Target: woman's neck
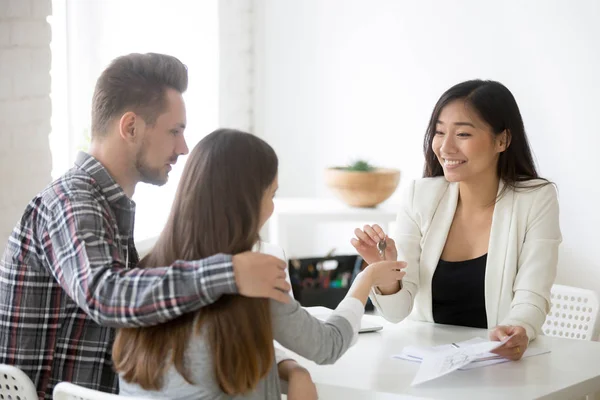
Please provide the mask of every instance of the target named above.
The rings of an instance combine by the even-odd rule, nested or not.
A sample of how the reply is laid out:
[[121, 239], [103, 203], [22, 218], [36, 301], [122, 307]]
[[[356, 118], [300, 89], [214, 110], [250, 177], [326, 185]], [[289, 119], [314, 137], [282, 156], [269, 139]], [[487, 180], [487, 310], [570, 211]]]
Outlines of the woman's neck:
[[495, 174], [493, 177], [482, 179], [475, 181], [464, 181], [459, 183], [459, 206], [468, 210], [482, 210], [494, 205], [496, 200], [500, 180]]

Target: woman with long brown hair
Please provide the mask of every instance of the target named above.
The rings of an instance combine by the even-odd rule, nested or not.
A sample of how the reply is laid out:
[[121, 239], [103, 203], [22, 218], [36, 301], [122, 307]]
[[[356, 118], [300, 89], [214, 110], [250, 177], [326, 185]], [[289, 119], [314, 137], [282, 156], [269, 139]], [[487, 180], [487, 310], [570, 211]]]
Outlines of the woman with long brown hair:
[[[223, 296], [213, 304], [164, 324], [152, 327], [119, 330], [113, 349], [113, 360], [120, 377], [121, 394], [147, 397], [176, 399], [201, 398], [219, 399], [232, 397], [250, 399], [280, 399], [279, 381], [274, 358], [273, 339], [287, 348], [318, 363], [332, 363], [342, 356], [356, 338], [371, 286], [389, 284], [402, 278], [404, 262], [384, 261], [372, 264], [357, 276], [346, 297], [325, 324], [311, 316], [295, 301], [285, 304], [264, 299], [248, 298], [237, 295]], [[253, 249], [259, 242], [259, 230], [273, 212], [273, 197], [277, 187], [277, 155], [266, 142], [250, 134], [232, 130], [217, 130], [201, 140], [191, 153], [182, 175], [168, 221], [153, 250], [139, 265], [143, 268], [170, 264], [179, 260], [195, 260], [218, 253], [235, 254]]]

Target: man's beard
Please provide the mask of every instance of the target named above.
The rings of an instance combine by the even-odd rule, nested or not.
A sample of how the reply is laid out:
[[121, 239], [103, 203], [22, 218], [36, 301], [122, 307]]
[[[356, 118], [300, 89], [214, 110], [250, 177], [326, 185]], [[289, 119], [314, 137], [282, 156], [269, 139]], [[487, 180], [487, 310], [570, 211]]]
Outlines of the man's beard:
[[135, 166], [138, 173], [140, 177], [141, 182], [159, 186], [166, 184], [168, 180], [168, 176], [162, 172], [162, 168], [151, 168], [145, 160], [147, 151], [147, 144], [145, 141], [142, 146], [136, 155]]

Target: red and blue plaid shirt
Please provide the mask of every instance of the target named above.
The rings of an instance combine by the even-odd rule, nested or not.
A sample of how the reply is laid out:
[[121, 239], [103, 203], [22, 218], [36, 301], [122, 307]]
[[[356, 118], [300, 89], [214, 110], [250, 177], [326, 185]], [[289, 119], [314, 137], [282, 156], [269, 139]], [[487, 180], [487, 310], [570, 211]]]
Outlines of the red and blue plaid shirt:
[[55, 385], [63, 380], [98, 390], [116, 393], [118, 379], [112, 368], [111, 351], [115, 328], [153, 325], [167, 321], [216, 301], [223, 293], [237, 293], [232, 265], [231, 256], [219, 255], [200, 261], [178, 261], [164, 268], [137, 269], [138, 256], [133, 242], [134, 204], [98, 161], [88, 154], [80, 153], [74, 167], [31, 201], [12, 233], [0, 263], [0, 362], [19, 367], [34, 381], [40, 398], [50, 399]]

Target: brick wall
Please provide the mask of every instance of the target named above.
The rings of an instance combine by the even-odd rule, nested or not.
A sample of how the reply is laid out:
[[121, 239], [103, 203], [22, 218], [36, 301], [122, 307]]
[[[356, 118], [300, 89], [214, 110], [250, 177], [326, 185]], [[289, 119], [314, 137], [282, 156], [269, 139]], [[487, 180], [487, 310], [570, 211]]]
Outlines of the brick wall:
[[50, 131], [51, 104], [50, 99], [50, 76], [51, 56], [50, 49], [51, 31], [47, 18], [51, 13], [51, 0], [0, 0], [0, 253], [4, 247], [5, 242], [29, 200], [51, 180], [51, 157], [48, 138]]

